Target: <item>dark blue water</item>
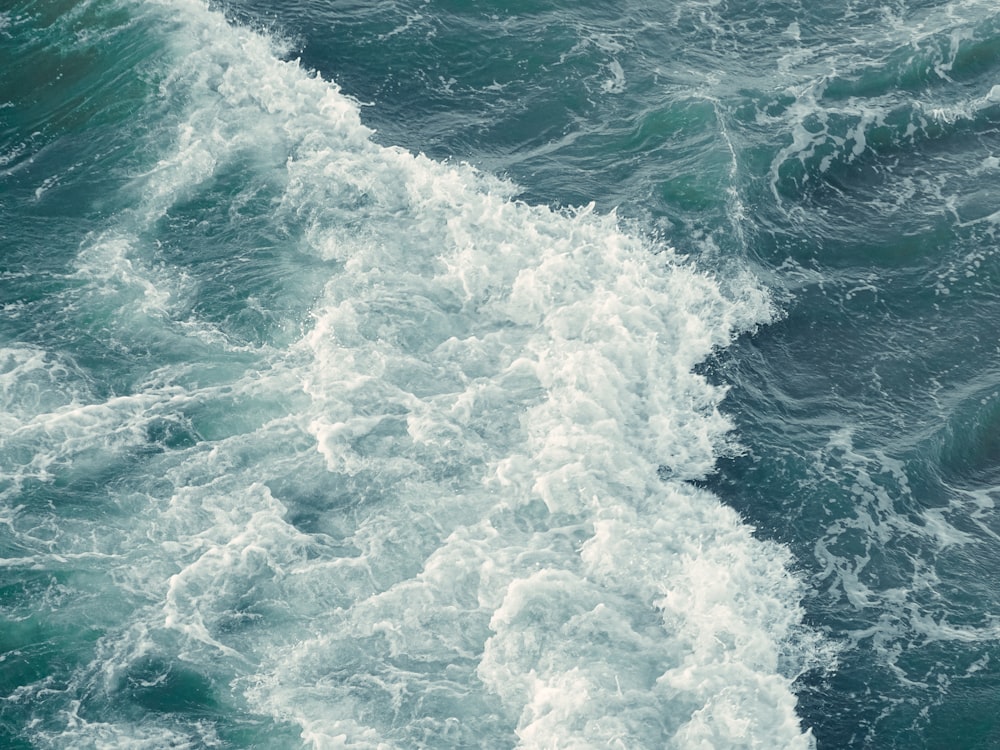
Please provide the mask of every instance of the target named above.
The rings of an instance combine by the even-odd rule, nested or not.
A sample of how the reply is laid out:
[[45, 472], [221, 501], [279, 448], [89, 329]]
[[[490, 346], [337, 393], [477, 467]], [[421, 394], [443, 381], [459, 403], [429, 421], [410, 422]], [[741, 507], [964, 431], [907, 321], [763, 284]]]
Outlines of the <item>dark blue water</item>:
[[0, 9], [0, 746], [15, 748], [753, 748], [998, 748], [1000, 409], [996, 230], [1000, 215], [1000, 16], [989, 2], [857, 2], [820, 8], [794, 3], [682, 2], [235, 2], [209, 7], [197, 0], [13, 2]]

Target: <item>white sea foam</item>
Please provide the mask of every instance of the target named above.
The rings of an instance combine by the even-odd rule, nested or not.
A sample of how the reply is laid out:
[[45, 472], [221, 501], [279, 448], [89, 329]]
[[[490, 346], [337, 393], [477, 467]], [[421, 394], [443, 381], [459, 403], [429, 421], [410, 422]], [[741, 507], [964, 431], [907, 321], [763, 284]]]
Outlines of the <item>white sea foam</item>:
[[[799, 590], [786, 549], [758, 540], [718, 498], [685, 482], [709, 473], [731, 425], [717, 408], [724, 392], [691, 371], [714, 350], [771, 315], [767, 295], [749, 283], [732, 300], [708, 277], [663, 248], [653, 249], [587, 208], [561, 213], [512, 201], [512, 187], [485, 174], [372, 143], [354, 102], [297, 63], [279, 60], [267, 37], [231, 25], [196, 0], [168, 0], [145, 11], [163, 16], [173, 61], [159, 91], [172, 116], [150, 138], [170, 141], [155, 169], [135, 180], [136, 206], [81, 250], [78, 273], [92, 304], [115, 308], [114, 325], [151, 332], [177, 351], [209, 358], [213, 373], [200, 381], [195, 363], [164, 363], [137, 395], [59, 406], [31, 416], [27, 428], [51, 437], [38, 443], [68, 461], [94, 447], [110, 456], [158, 439], [159, 450], [128, 483], [110, 490], [120, 511], [113, 579], [137, 603], [123, 624], [107, 635], [81, 683], [114, 693], [136, 663], [152, 654], [205, 670], [228, 692], [222, 703], [296, 724], [307, 747], [545, 747], [808, 748], [814, 742], [798, 723], [791, 686], [812, 645], [800, 623]], [[260, 349], [249, 359], [203, 333], [183, 301], [198, 291], [184, 274], [167, 274], [147, 237], [163, 217], [235, 158], [257, 153], [246, 178], [282, 186], [273, 221], [304, 225], [297, 247], [328, 263], [329, 277], [303, 338], [285, 350]], [[82, 744], [125, 746], [126, 728], [73, 721], [65, 729]], [[136, 746], [170, 740], [177, 727], [149, 723], [133, 734]], [[184, 440], [154, 437], [174, 429]]]

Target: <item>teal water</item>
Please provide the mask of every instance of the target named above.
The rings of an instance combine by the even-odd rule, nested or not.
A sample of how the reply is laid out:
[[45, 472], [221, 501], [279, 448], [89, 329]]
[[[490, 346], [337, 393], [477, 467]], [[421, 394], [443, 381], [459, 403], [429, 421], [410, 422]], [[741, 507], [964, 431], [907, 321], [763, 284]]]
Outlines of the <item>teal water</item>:
[[1000, 746], [997, 695], [1000, 430], [996, 235], [1000, 171], [1000, 14], [987, 2], [856, 2], [816, 9], [799, 3], [651, 2], [233, 2], [210, 7], [197, 0], [12, 1], [0, 6], [0, 740], [2, 748], [991, 748]]

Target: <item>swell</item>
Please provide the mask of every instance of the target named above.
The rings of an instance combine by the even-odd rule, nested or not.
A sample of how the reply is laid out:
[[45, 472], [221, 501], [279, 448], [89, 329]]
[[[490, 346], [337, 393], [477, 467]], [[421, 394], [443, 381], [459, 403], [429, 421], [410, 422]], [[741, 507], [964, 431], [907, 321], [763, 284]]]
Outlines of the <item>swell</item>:
[[[814, 222], [817, 235], [828, 241], [856, 240], [852, 231], [860, 226], [889, 244], [892, 226], [902, 221], [909, 226], [923, 224], [928, 233], [938, 232], [950, 213], [963, 222], [980, 220], [992, 212], [977, 194], [976, 179], [990, 168], [1000, 112], [995, 84], [998, 67], [996, 18], [989, 16], [968, 24], [952, 18], [940, 32], [904, 35], [887, 54], [875, 47], [841, 41], [825, 52], [832, 62], [828, 69], [818, 67], [780, 93], [744, 91], [744, 104], [732, 110], [736, 120], [760, 143], [772, 143], [775, 152], [763, 151], [757, 158], [768, 161], [767, 176], [758, 189], [767, 189], [783, 215], [778, 222], [804, 228], [804, 222]], [[962, 167], [951, 171], [949, 167], [956, 158]], [[967, 182], [958, 177], [963, 169], [970, 174]], [[767, 133], [776, 127], [780, 141]]]
[[801, 683], [801, 712], [814, 719], [819, 744], [832, 747], [987, 746], [995, 743], [996, 725], [971, 718], [991, 701], [996, 592], [987, 573], [997, 558], [996, 497], [995, 292], [996, 48], [996, 20], [993, 9], [972, 2], [906, 13], [895, 25], [848, 24], [829, 41], [798, 19], [815, 53], [770, 92], [743, 91], [742, 106], [731, 109], [751, 167], [747, 202], [756, 205], [756, 250], [774, 270], [769, 280], [787, 292], [788, 316], [724, 353], [727, 381], [736, 383], [731, 406], [749, 446], [746, 455], [726, 459], [707, 485], [738, 506], [760, 529], [788, 542], [812, 582], [807, 611], [845, 641], [835, 673], [807, 675]]

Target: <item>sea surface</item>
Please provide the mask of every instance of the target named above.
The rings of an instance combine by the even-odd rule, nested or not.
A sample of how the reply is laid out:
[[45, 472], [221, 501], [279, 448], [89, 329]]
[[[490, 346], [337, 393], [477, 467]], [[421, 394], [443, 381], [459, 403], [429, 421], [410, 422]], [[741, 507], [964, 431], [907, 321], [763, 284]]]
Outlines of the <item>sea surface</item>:
[[0, 749], [558, 749], [1000, 749], [1000, 7], [984, 0], [620, 0], [0, 0]]

